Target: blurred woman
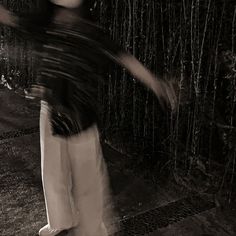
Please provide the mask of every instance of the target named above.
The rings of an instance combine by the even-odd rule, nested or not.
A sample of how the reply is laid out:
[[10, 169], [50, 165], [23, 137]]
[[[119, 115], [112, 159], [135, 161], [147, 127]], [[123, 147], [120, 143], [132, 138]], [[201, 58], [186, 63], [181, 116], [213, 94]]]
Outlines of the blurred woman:
[[40, 126], [40, 134], [42, 169], [42, 177], [48, 224], [38, 231], [41, 236], [54, 236], [65, 230], [70, 230], [70, 235], [79, 236], [108, 236], [107, 228], [115, 217], [111, 209], [109, 212], [106, 206], [110, 204], [109, 197], [109, 186], [99, 138], [98, 126], [99, 122], [97, 96], [98, 83], [103, 80], [99, 72], [108, 58], [124, 66], [139, 80], [156, 94], [160, 102], [168, 104], [171, 108], [175, 109], [176, 97], [170, 85], [158, 79], [136, 59], [107, 38], [98, 26], [82, 18], [82, 0], [52, 0], [44, 5], [44, 9], [47, 9], [47, 14], [37, 14], [33, 16], [19, 17], [0, 7], [0, 23], [19, 29], [27, 39], [36, 40], [36, 52], [40, 60], [38, 65], [36, 83], [27, 93], [28, 97], [41, 99]]

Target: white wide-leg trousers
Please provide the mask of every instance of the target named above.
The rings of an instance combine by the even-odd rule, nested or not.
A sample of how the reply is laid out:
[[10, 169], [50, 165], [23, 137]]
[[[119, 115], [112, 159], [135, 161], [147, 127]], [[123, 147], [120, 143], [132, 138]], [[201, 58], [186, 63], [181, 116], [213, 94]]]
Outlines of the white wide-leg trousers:
[[[93, 126], [80, 134], [69, 138], [64, 138], [57, 136], [53, 136], [52, 133], [49, 118], [49, 109], [46, 102], [41, 102], [40, 123], [41, 160], [42, 178], [48, 223], [51, 229], [68, 229], [78, 224], [74, 231], [73, 236], [108, 236], [104, 221], [104, 207], [105, 195], [108, 194], [108, 184], [105, 165], [104, 165], [97, 127]], [[112, 217], [111, 213], [108, 217]]]

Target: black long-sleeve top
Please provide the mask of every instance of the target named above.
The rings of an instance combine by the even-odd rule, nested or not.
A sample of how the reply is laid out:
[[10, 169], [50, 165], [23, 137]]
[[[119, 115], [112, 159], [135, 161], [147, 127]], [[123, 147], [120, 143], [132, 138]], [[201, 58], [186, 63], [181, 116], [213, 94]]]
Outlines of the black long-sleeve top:
[[79, 17], [73, 24], [50, 23], [44, 26], [40, 26], [25, 18], [21, 18], [19, 25], [20, 31], [25, 33], [27, 37], [36, 41], [36, 54], [39, 59], [36, 82], [44, 86], [52, 91], [52, 95], [45, 98], [49, 103], [51, 110], [51, 121], [52, 129], [54, 134], [66, 137], [74, 135], [86, 129], [95, 123], [99, 123], [98, 112], [98, 104], [97, 100], [98, 88], [98, 83], [104, 81], [99, 73], [108, 59], [117, 58], [122, 51], [120, 47], [105, 36], [101, 28]]

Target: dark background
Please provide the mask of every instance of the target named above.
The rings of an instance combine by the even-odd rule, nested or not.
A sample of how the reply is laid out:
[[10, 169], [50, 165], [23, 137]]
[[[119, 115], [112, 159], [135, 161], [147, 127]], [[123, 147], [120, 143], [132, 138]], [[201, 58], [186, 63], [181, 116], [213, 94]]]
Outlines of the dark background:
[[[223, 190], [229, 200], [232, 196], [233, 185], [235, 181], [235, 163], [236, 129], [235, 124], [236, 78], [236, 55], [235, 51], [236, 17], [236, 5], [234, 0], [162, 0], [103, 0], [90, 2], [93, 18], [99, 22], [115, 41], [119, 42], [124, 48], [132, 53], [154, 73], [159, 77], [174, 81], [179, 103], [176, 115], [161, 109], [156, 98], [138, 82], [118, 66], [112, 65], [106, 76], [107, 83], [100, 89], [99, 98], [102, 105], [103, 135], [108, 142], [129, 157], [135, 158], [135, 164], [138, 168], [148, 172], [157, 179], [160, 173], [171, 174], [175, 180], [192, 188], [200, 185], [205, 189], [212, 188], [215, 192]], [[32, 82], [35, 76], [36, 59], [32, 57], [32, 43], [16, 36], [15, 31], [1, 26], [1, 61], [0, 66], [1, 84], [19, 93]], [[18, 13], [34, 11], [38, 7], [40, 2], [29, 0], [3, 0], [3, 4]]]

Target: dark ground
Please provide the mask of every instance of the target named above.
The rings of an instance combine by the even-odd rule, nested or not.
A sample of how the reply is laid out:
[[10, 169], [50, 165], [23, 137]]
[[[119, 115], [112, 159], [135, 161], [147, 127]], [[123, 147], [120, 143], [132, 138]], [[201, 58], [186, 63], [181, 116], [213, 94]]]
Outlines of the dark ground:
[[[107, 162], [114, 196], [114, 201], [120, 216], [118, 220], [123, 223], [123, 235], [178, 236], [217, 236], [236, 235], [236, 205], [234, 202], [229, 205], [219, 205], [214, 196], [209, 194], [199, 194], [195, 192], [189, 192], [184, 188], [173, 183], [172, 180], [159, 181], [159, 185], [154, 187], [151, 182], [144, 179], [142, 173], [133, 172], [132, 163], [126, 156], [120, 154], [109, 146], [105, 144], [104, 149], [105, 158]], [[38, 113], [39, 107], [32, 102], [27, 101], [10, 91], [4, 89], [0, 89], [0, 157], [1, 161], [0, 172], [0, 236], [30, 236], [37, 235], [38, 229], [46, 223], [46, 218], [45, 214], [40, 175], [39, 135], [38, 130]]]

